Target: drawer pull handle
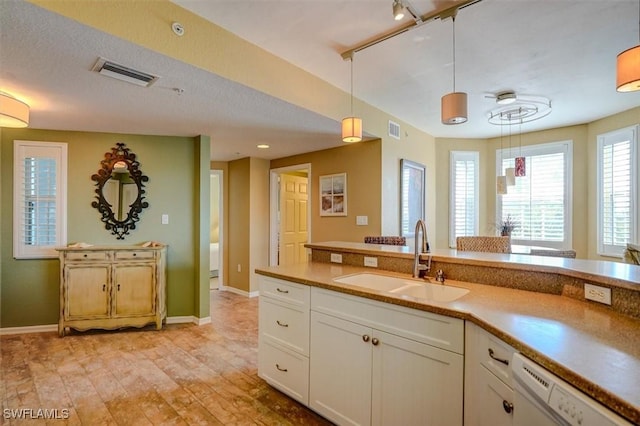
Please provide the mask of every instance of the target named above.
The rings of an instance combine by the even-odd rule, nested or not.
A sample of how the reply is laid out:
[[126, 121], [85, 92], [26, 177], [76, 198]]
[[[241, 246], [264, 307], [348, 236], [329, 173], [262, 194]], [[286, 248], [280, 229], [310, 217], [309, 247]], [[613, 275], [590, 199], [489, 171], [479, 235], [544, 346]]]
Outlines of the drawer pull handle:
[[509, 361], [505, 359], [499, 358], [494, 355], [494, 353], [493, 349], [489, 348], [488, 347], [488, 352], [490, 357], [495, 360], [508, 366], [509, 365]]
[[379, 344], [379, 339], [375, 338], [372, 339], [372, 343], [375, 347], [376, 346]]
[[278, 320], [276, 320], [276, 322], [279, 326], [284, 327], [288, 327], [289, 325], [285, 323], [282, 323]]
[[363, 335], [362, 338], [364, 342], [369, 342], [370, 338], [371, 337], [367, 335]]
[[503, 400], [503, 408], [505, 412], [509, 414], [512, 413], [514, 407], [513, 404], [505, 400]]
[[283, 290], [279, 288], [276, 288], [277, 291], [281, 293], [287, 294], [290, 292], [287, 290]]
[[285, 368], [281, 368], [279, 365], [279, 364], [276, 363], [276, 365], [275, 363], [276, 367], [279, 371], [286, 372], [289, 370]]

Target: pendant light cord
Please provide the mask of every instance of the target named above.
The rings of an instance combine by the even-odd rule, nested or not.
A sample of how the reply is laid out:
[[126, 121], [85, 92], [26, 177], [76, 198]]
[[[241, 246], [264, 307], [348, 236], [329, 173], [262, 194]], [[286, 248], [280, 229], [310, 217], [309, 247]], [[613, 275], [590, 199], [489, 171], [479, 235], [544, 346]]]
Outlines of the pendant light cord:
[[351, 61], [350, 59], [351, 65], [350, 63], [351, 67], [350, 75], [351, 73], [350, 79], [351, 77], [350, 88], [351, 88], [350, 95], [350, 100], [351, 116], [353, 117], [354, 113], [353, 115], [353, 56], [351, 56]]
[[453, 26], [452, 24], [453, 32], [453, 38], [452, 36], [453, 44], [453, 91], [455, 94], [456, 88], [455, 90], [456, 84], [456, 56], [455, 52], [456, 48], [455, 31], [455, 16], [452, 16], [452, 20]]

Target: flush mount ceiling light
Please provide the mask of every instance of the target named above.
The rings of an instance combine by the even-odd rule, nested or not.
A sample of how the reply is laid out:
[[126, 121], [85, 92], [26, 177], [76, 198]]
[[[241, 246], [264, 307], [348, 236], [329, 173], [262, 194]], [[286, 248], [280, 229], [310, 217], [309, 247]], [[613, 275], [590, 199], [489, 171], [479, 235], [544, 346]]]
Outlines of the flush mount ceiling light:
[[[551, 111], [551, 101], [547, 98], [539, 96], [523, 95], [517, 95], [510, 103], [502, 105], [488, 112], [488, 122], [495, 125], [503, 125], [520, 124], [535, 121], [549, 115]], [[495, 102], [500, 103], [498, 99], [497, 94]]]
[[445, 95], [441, 99], [441, 120], [443, 124], [448, 125], [461, 124], [467, 121], [467, 94], [463, 92], [456, 92], [455, 87], [455, 76], [456, 72], [455, 63], [455, 13], [451, 16], [453, 25], [453, 92]]
[[616, 86], [618, 92], [628, 92], [640, 90], [640, 0], [639, 3], [639, 45], [621, 52], [617, 57], [617, 79]]
[[342, 120], [342, 140], [349, 143], [356, 142], [360, 142], [362, 139], [362, 120], [354, 116], [353, 111], [353, 55], [349, 59], [351, 63], [351, 81], [350, 104], [351, 105], [350, 110], [351, 116], [347, 117]]
[[270, 145], [266, 144], [259, 144], [258, 143], [257, 148], [262, 149], [266, 149], [270, 148]]
[[392, 5], [392, 9], [394, 18], [394, 20], [398, 21], [403, 19], [404, 17], [404, 11], [405, 7], [403, 4], [402, 0], [394, 0]]
[[25, 103], [16, 99], [13, 97], [3, 92], [0, 92], [0, 127], [15, 128], [23, 128], [29, 126], [29, 106]]

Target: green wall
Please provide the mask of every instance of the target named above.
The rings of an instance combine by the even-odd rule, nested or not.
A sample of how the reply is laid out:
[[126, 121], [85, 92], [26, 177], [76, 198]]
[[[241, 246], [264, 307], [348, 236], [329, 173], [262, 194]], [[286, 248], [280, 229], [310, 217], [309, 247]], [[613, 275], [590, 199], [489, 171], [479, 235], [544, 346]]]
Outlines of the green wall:
[[[96, 245], [136, 244], [150, 240], [159, 241], [168, 244], [167, 283], [168, 316], [209, 316], [208, 298], [202, 298], [202, 287], [208, 288], [208, 278], [205, 283], [199, 270], [204, 258], [208, 260], [208, 244], [204, 253], [200, 246], [201, 235], [209, 236], [199, 223], [201, 217], [208, 217], [208, 205], [199, 194], [203, 191], [209, 192], [207, 182], [202, 183], [201, 174], [208, 177], [209, 137], [196, 138], [22, 129], [3, 128], [1, 134], [1, 185], [0, 192], [2, 211], [0, 218], [2, 234], [0, 252], [0, 327], [10, 327], [57, 324], [59, 308], [59, 263], [58, 259], [16, 260], [12, 254], [13, 223], [12, 219], [13, 155], [13, 140], [24, 140], [63, 142], [68, 143], [68, 242], [85, 242]], [[141, 213], [141, 220], [124, 240], [118, 240], [105, 229], [97, 210], [92, 207], [95, 186], [90, 177], [100, 169], [100, 161], [116, 142], [124, 142], [137, 156], [142, 172], [150, 178], [145, 187], [149, 207]], [[169, 214], [169, 225], [161, 225], [161, 214]]]

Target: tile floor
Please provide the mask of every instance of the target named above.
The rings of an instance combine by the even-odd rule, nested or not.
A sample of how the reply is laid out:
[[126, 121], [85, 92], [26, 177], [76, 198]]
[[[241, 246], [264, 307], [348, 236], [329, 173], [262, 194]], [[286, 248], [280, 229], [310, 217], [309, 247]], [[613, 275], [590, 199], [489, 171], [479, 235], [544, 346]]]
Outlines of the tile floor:
[[[257, 298], [251, 299], [228, 292], [211, 290], [212, 324], [203, 326], [183, 325], [170, 325], [159, 331], [152, 329], [130, 329], [112, 332], [92, 331], [81, 333], [75, 332], [60, 339], [56, 333], [43, 333], [0, 336], [0, 393], [1, 407], [0, 424], [143, 425], [327, 425], [327, 421], [269, 386], [257, 376]], [[11, 410], [32, 409], [24, 412], [29, 417], [44, 416], [38, 409], [50, 410], [47, 415], [58, 416], [58, 420], [29, 419], [17, 420], [11, 418]]]

